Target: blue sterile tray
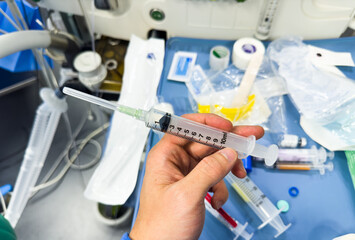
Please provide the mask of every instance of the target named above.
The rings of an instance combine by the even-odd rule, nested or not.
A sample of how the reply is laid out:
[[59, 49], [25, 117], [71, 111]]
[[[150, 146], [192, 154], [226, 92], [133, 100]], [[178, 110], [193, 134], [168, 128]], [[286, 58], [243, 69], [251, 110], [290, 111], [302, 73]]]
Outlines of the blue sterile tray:
[[[355, 232], [355, 193], [350, 177], [344, 152], [336, 152], [334, 160], [334, 172], [328, 172], [324, 175], [320, 175], [318, 171], [282, 171], [267, 169], [261, 166], [254, 167], [249, 176], [271, 201], [276, 205], [277, 201], [282, 199], [288, 201], [291, 210], [280, 215], [286, 225], [292, 223], [291, 227], [277, 239], [329, 239], [349, 233]], [[209, 69], [209, 53], [211, 48], [216, 45], [224, 45], [232, 51], [233, 41], [209, 40], [178, 38], [170, 38], [166, 44], [166, 52], [163, 71], [158, 91], [158, 95], [163, 97], [165, 101], [172, 104], [177, 115], [192, 112], [188, 98], [188, 91], [184, 83], [168, 81], [167, 77], [175, 51], [189, 51], [198, 53], [196, 64], [200, 64], [203, 69]], [[247, 232], [254, 232], [254, 239], [273, 239], [276, 232], [271, 226], [267, 226], [260, 230], [256, 228], [262, 223], [251, 209], [242, 200], [236, 192], [228, 186], [230, 194], [228, 202], [224, 206], [225, 210], [242, 224], [248, 222]], [[206, 212], [204, 228], [199, 239], [233, 239], [233, 234], [223, 225]], [[355, 37], [350, 38], [304, 41], [307, 43], [330, 50], [350, 52], [355, 60]], [[306, 136], [299, 124], [299, 114], [288, 98], [284, 97], [287, 111], [287, 127], [291, 133]], [[347, 77], [355, 80], [355, 68], [347, 67], [340, 67]], [[156, 134], [150, 133], [148, 151], [159, 139]], [[296, 198], [289, 195], [288, 190], [293, 186], [299, 188], [299, 194]], [[138, 182], [138, 190], [140, 190], [144, 174], [144, 169], [140, 175]], [[133, 223], [137, 214], [139, 202], [139, 195], [137, 199]], [[317, 144], [308, 138], [308, 147]]]

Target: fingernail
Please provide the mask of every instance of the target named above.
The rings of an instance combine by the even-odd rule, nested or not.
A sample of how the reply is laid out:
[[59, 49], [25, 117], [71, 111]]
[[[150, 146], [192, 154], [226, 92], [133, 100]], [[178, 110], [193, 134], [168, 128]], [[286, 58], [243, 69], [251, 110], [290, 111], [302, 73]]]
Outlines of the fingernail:
[[238, 161], [238, 168], [245, 174], [247, 174], [243, 164], [243, 162], [240, 158]]
[[215, 205], [216, 206], [216, 210], [220, 209], [221, 208], [223, 203], [221, 201], [217, 201]]
[[235, 161], [237, 157], [237, 153], [233, 150], [231, 149], [225, 148], [219, 151], [229, 162], [233, 162]]

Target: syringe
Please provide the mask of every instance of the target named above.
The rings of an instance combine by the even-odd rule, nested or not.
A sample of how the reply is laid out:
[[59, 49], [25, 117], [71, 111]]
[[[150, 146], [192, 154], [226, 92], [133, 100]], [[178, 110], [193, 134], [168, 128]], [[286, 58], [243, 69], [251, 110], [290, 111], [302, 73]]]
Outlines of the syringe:
[[242, 179], [238, 178], [231, 173], [229, 173], [225, 179], [227, 180], [240, 196], [250, 207], [256, 214], [260, 218], [263, 223], [257, 228], [260, 229], [269, 224], [277, 230], [277, 235], [276, 233], [275, 238], [277, 237], [289, 228], [291, 225], [289, 223], [286, 227], [279, 215], [282, 209], [278, 210], [265, 195], [255, 184], [248, 176]]
[[334, 166], [332, 162], [331, 162], [327, 164], [321, 163], [319, 164], [294, 162], [286, 162], [278, 161], [274, 164], [274, 168], [281, 170], [299, 170], [303, 171], [318, 170], [322, 176], [323, 175], [325, 174], [325, 170], [332, 171], [333, 171]]
[[319, 164], [326, 162], [327, 158], [332, 159], [334, 158], [334, 152], [328, 152], [322, 147], [321, 146], [318, 150], [315, 145], [308, 149], [279, 149], [278, 158], [279, 161], [290, 161], [307, 162], [311, 162], [316, 165]]
[[77, 98], [105, 107], [128, 115], [145, 122], [146, 126], [155, 130], [167, 133], [193, 141], [212, 147], [219, 149], [227, 147], [235, 149], [239, 154], [239, 158], [243, 158], [249, 155], [264, 158], [266, 166], [270, 166], [274, 164], [277, 158], [278, 152], [278, 148], [275, 144], [268, 147], [255, 143], [255, 136], [246, 137], [228, 132], [199, 123], [195, 122], [191, 120], [173, 115], [153, 108], [148, 111], [133, 108], [113, 103], [108, 101], [79, 91], [65, 87], [63, 90], [64, 93]]
[[[334, 157], [334, 152], [328, 152], [322, 147], [321, 146], [318, 150], [315, 145], [310, 148], [306, 149], [293, 149], [283, 148], [279, 149], [278, 155], [277, 162], [281, 162], [286, 163], [286, 162], [299, 163], [299, 164], [304, 163], [306, 164], [311, 163], [314, 165], [320, 165], [324, 163], [328, 159], [332, 160]], [[259, 161], [263, 161], [265, 159], [254, 157], [253, 160]]]
[[273, 19], [277, 9], [279, 0], [269, 0], [265, 2], [264, 7], [263, 13], [261, 15], [259, 21], [259, 25], [258, 25], [255, 33], [255, 37], [261, 40], [266, 40], [269, 36], [270, 31], [272, 24]]
[[212, 197], [208, 192], [205, 198], [205, 202], [206, 210], [209, 212], [216, 218], [232, 231], [235, 235], [235, 236], [234, 240], [235, 240], [240, 236], [247, 240], [251, 239], [253, 235], [253, 233], [249, 234], [246, 230], [248, 223], [246, 223], [242, 225], [237, 221], [230, 216], [223, 208], [221, 208], [217, 210], [213, 209], [211, 205], [211, 201]]

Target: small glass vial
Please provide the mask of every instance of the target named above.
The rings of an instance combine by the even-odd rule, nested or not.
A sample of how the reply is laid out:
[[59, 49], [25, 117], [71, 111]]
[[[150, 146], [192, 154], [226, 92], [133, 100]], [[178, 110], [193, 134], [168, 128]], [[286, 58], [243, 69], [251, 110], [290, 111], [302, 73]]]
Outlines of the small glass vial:
[[306, 146], [307, 144], [307, 140], [306, 138], [297, 136], [298, 135], [284, 134], [286, 135], [282, 135], [279, 142], [279, 146], [285, 148], [301, 148]]

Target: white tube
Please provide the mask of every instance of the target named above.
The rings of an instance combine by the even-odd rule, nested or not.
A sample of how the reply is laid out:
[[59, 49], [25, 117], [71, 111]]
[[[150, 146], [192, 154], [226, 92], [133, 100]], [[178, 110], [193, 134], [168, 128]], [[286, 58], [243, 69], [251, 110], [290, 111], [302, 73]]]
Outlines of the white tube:
[[6, 34], [0, 36], [0, 46], [4, 46], [0, 48], [0, 59], [8, 55], [24, 50], [36, 48], [46, 48], [50, 46], [51, 42], [51, 36], [49, 31], [35, 30], [30, 30], [28, 31], [22, 31], [14, 32]]

